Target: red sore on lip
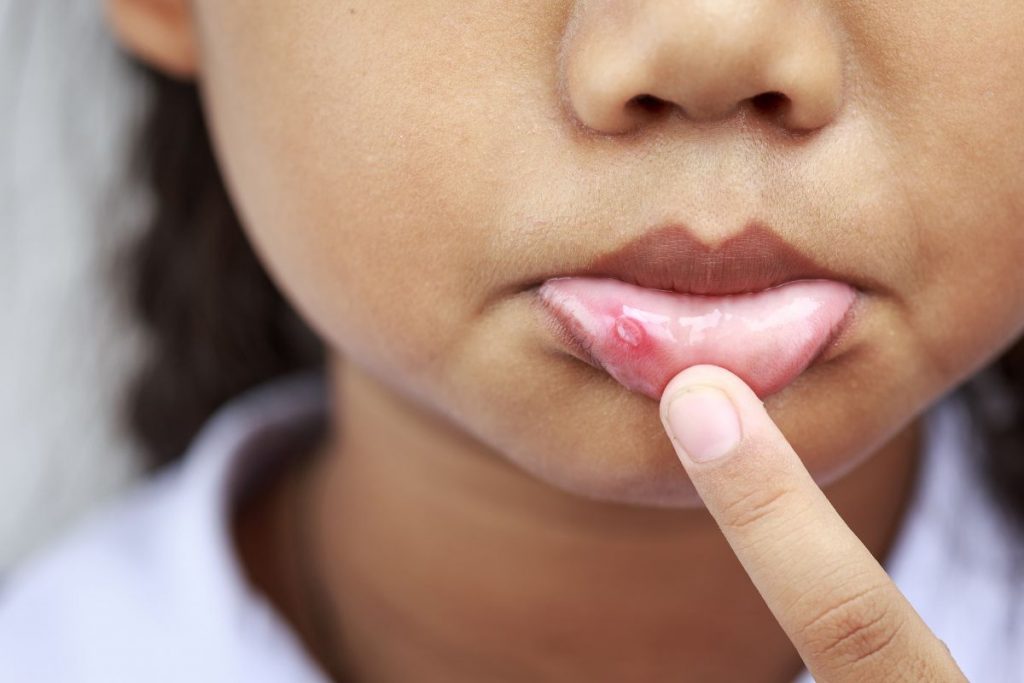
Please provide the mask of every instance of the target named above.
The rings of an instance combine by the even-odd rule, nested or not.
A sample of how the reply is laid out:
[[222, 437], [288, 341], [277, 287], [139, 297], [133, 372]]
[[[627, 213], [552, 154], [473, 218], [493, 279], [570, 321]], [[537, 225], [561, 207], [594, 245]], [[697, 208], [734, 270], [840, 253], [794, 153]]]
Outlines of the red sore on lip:
[[630, 347], [637, 348], [645, 341], [646, 337], [643, 326], [641, 324], [625, 315], [621, 315], [615, 322], [615, 330], [618, 337]]

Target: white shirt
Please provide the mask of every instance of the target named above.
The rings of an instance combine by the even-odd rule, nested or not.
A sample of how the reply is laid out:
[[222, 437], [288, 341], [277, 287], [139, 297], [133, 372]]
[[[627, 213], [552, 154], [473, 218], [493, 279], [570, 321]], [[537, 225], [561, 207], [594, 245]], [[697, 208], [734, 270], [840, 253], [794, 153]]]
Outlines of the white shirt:
[[[0, 586], [0, 678], [4, 681], [109, 683], [166, 682], [325, 683], [326, 677], [267, 599], [248, 584], [230, 536], [230, 510], [246, 487], [297, 438], [316, 434], [326, 420], [326, 388], [320, 374], [301, 373], [273, 381], [239, 396], [212, 417], [181, 460], [90, 519], [61, 542], [25, 563]], [[1014, 549], [1021, 548], [971, 468], [969, 421], [963, 404], [954, 397], [942, 401], [928, 413], [925, 425], [925, 446], [912, 500], [886, 564], [887, 571], [936, 634], [945, 641], [969, 680], [994, 683], [1024, 680], [1024, 632], [1008, 628], [1014, 607], [1024, 617], [1024, 599], [1011, 574]], [[805, 670], [796, 683], [813, 681]]]

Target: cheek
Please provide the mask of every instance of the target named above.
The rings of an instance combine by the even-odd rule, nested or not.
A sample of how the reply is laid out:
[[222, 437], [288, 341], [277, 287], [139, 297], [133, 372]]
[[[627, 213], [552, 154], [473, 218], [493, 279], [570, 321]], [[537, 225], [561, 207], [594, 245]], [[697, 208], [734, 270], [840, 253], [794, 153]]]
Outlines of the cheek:
[[947, 385], [977, 369], [1020, 335], [1024, 322], [1024, 184], [1020, 171], [1024, 153], [1024, 41], [1024, 5], [989, 0], [968, 4], [939, 0], [933, 3], [905, 4], [890, 16], [867, 4], [851, 6], [849, 19], [859, 33], [880, 45], [900, 45], [900, 49], [858, 53], [858, 92], [871, 109], [869, 117], [886, 159], [884, 173], [879, 174], [899, 198], [900, 225], [898, 236], [887, 243], [908, 261], [900, 267], [907, 276], [900, 286], [899, 301], [930, 370]]
[[[1021, 336], [1024, 331], [1024, 269], [1021, 262], [1024, 251], [1024, 227], [1016, 215], [1011, 222], [989, 209], [976, 229], [969, 229], [959, 232], [960, 240], [936, 262], [924, 305], [919, 310], [917, 327], [928, 337], [933, 358], [942, 370], [954, 380], [960, 380], [981, 367]], [[935, 239], [942, 242], [946, 235]]]
[[921, 242], [918, 277], [905, 295], [906, 304], [938, 370], [952, 380], [963, 379], [1020, 336], [1024, 321], [1024, 184], [1017, 169], [1024, 158], [1024, 130], [1014, 132], [992, 122], [1016, 121], [1024, 107], [1024, 96], [1013, 102], [978, 99], [960, 108], [966, 119], [940, 118], [912, 162], [906, 164], [910, 187], [920, 194], [911, 195], [912, 230]]
[[[471, 91], [484, 73], [453, 71], [450, 35], [426, 40], [402, 28], [428, 25], [414, 19], [415, 9], [402, 10], [401, 27], [383, 12], [389, 8], [359, 4], [355, 17], [328, 11], [326, 3], [312, 3], [309, 13], [279, 8], [272, 18], [265, 7], [234, 11], [246, 17], [245, 27], [213, 42], [204, 54], [205, 96], [223, 169], [252, 241], [275, 279], [314, 327], [338, 350], [403, 376], [411, 372], [440, 372], [447, 355], [454, 353], [471, 320], [485, 305], [502, 270], [487, 265], [500, 262], [502, 235], [488, 228], [494, 198], [508, 191], [508, 181], [499, 179], [494, 158], [505, 141], [493, 135], [482, 107], [498, 105], [457, 96]], [[438, 95], [437, 74], [448, 72], [451, 97]], [[210, 24], [229, 21], [228, 10], [211, 11]]]

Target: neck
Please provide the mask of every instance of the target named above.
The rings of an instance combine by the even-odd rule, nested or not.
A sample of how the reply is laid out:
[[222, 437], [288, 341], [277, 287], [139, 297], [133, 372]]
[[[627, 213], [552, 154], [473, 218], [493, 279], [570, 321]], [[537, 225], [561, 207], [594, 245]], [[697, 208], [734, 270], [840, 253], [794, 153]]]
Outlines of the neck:
[[[358, 680], [471, 681], [493, 679], [498, 671], [509, 680], [667, 680], [680, 677], [704, 681], [792, 681], [803, 665], [705, 510], [675, 510], [603, 503], [570, 495], [537, 481], [461, 431], [351, 365], [331, 367], [332, 424], [339, 427], [324, 444], [317, 466], [315, 539], [322, 576], [344, 644], [344, 658]], [[861, 466], [825, 490], [831, 501], [875, 556], [883, 559], [894, 537], [908, 499], [919, 446], [919, 423], [914, 423]]]

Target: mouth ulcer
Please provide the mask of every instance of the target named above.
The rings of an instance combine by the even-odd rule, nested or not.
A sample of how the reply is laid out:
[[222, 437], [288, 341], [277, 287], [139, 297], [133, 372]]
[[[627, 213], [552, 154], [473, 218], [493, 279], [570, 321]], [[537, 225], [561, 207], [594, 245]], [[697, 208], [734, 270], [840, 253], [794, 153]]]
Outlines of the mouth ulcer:
[[783, 389], [810, 365], [847, 322], [857, 293], [850, 285], [832, 280], [797, 280], [755, 293], [715, 296], [688, 294], [640, 287], [611, 278], [565, 277], [547, 279], [537, 291], [547, 315], [552, 317], [567, 349], [575, 356], [603, 370], [627, 388], [658, 400], [669, 380], [688, 366], [707, 363], [722, 366], [742, 377], [761, 398]]

